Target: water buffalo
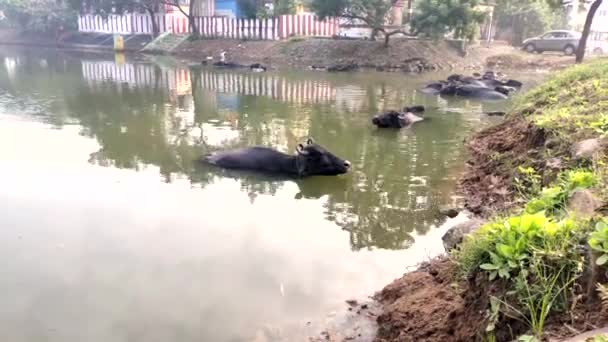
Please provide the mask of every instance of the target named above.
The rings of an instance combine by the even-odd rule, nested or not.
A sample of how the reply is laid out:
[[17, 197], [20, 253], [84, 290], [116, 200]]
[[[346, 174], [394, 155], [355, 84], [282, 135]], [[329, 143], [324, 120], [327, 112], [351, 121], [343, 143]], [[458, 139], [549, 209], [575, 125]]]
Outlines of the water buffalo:
[[254, 72], [266, 72], [268, 68], [259, 63], [254, 63], [249, 66], [250, 70]]
[[458, 96], [491, 100], [499, 100], [506, 99], [510, 93], [522, 87], [522, 83], [515, 80], [511, 80], [503, 81], [497, 78], [501, 76], [493, 71], [489, 71], [481, 75], [477, 73], [472, 77], [458, 74], [450, 75], [446, 81], [433, 82], [421, 89], [422, 93], [437, 94], [448, 96]]
[[244, 68], [247, 66], [243, 65], [237, 63], [220, 61], [218, 62], [213, 63], [213, 66], [219, 68], [235, 69], [238, 68]]
[[435, 82], [427, 84], [424, 88], [420, 89], [423, 93], [432, 94], [439, 94], [442, 89], [448, 84], [447, 82], [439, 81], [440, 82]]
[[473, 85], [466, 84], [464, 85], [452, 85], [448, 86], [441, 90], [440, 94], [443, 95], [456, 96], [488, 100], [503, 100], [509, 97], [502, 92], [495, 89]]
[[389, 111], [384, 113], [378, 114], [373, 117], [371, 121], [375, 125], [379, 128], [401, 128], [409, 126], [412, 124], [423, 120], [424, 119], [414, 114], [424, 112], [424, 106], [415, 106], [413, 107], [406, 107], [403, 112], [393, 111]]
[[303, 177], [317, 175], [337, 175], [347, 173], [351, 164], [346, 160], [341, 159], [326, 150], [318, 144], [314, 143], [312, 139], [308, 139], [306, 146], [300, 144], [297, 146], [295, 155], [290, 155], [265, 147], [249, 147], [226, 151], [217, 152], [203, 157], [203, 161], [223, 168], [232, 169], [242, 169], [254, 171]]

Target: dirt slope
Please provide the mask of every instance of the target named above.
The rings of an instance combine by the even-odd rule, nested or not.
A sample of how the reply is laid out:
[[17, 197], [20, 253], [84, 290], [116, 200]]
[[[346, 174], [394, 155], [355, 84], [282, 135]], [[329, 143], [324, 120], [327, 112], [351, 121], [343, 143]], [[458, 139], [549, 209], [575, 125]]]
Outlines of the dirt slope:
[[457, 47], [445, 42], [419, 41], [404, 39], [394, 39], [388, 48], [383, 47], [383, 42], [377, 41], [319, 39], [295, 39], [288, 41], [242, 41], [218, 39], [216, 40], [187, 41], [172, 52], [177, 56], [186, 59], [199, 62], [211, 56], [218, 60], [220, 52], [225, 51], [227, 60], [243, 64], [261, 63], [278, 68], [290, 67], [301, 68], [313, 65], [326, 66], [338, 63], [353, 62], [361, 66], [374, 67], [386, 67], [397, 66], [408, 60], [419, 58], [426, 60], [444, 70], [476, 68], [486, 67], [486, 60], [489, 56], [493, 68], [508, 68], [513, 64], [517, 67], [543, 68], [573, 62], [572, 58], [559, 55], [536, 55], [526, 54], [503, 43], [494, 43], [491, 48], [477, 45], [470, 48], [464, 57]]

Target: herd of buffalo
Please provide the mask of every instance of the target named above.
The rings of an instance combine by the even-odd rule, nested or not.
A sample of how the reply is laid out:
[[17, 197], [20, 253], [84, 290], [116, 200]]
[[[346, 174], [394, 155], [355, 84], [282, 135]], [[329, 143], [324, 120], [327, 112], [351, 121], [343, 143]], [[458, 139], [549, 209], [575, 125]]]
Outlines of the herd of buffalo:
[[[302, 177], [317, 175], [340, 175], [348, 172], [351, 166], [349, 161], [339, 158], [316, 143], [312, 139], [308, 139], [305, 145], [298, 143], [295, 154], [291, 155], [266, 147], [248, 147], [212, 153], [202, 157], [201, 161], [226, 169], [240, 169], [253, 171]], [[489, 100], [499, 100], [506, 99], [509, 94], [520, 89], [523, 83], [513, 80], [501, 80], [497, 73], [489, 71], [482, 75], [475, 74], [471, 77], [460, 75], [451, 75], [447, 80], [431, 83], [420, 90], [425, 93], [436, 94], [443, 96], [455, 96]], [[372, 124], [380, 128], [402, 128], [424, 119], [419, 115], [425, 111], [424, 106], [405, 107], [402, 111], [390, 111], [375, 115], [371, 120]]]

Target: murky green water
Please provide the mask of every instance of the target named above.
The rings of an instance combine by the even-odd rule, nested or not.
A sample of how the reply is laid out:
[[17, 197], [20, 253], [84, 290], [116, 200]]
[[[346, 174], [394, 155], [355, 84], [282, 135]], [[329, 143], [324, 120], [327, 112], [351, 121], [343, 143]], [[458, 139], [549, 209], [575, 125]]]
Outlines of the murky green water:
[[[333, 310], [341, 310], [344, 299], [369, 295], [417, 263], [442, 251], [440, 237], [447, 227], [463, 218], [443, 222], [437, 215], [437, 206], [453, 201], [455, 181], [463, 165], [463, 138], [493, 121], [480, 112], [500, 109], [507, 105], [460, 101], [450, 102], [415, 91], [428, 80], [446, 76], [361, 73], [346, 75], [306, 72], [252, 74], [245, 72], [192, 69], [170, 63], [139, 62], [132, 58], [118, 64], [112, 59], [74, 57], [63, 53], [30, 50], [17, 52], [0, 52], [0, 288], [0, 341], [250, 341], [263, 330], [284, 341], [298, 341], [294, 331], [305, 331], [308, 321], [319, 321]], [[331, 151], [353, 163], [353, 172], [343, 176], [288, 180], [237, 172], [226, 172], [195, 163], [197, 157], [212, 150], [236, 146], [267, 145], [288, 152], [309, 136]], [[374, 112], [418, 103], [429, 107], [428, 120], [402, 131], [378, 131], [368, 122]]]

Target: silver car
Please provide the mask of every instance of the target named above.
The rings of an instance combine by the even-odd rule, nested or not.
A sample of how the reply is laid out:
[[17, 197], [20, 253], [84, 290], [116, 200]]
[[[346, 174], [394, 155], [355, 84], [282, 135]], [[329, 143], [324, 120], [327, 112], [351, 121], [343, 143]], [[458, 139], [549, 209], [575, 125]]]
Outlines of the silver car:
[[524, 40], [523, 45], [522, 44], [524, 50], [530, 53], [536, 52], [541, 53], [545, 51], [562, 51], [567, 55], [571, 55], [577, 50], [581, 34], [575, 31], [561, 30], [553, 30], [555, 31], [550, 31], [540, 36]]

